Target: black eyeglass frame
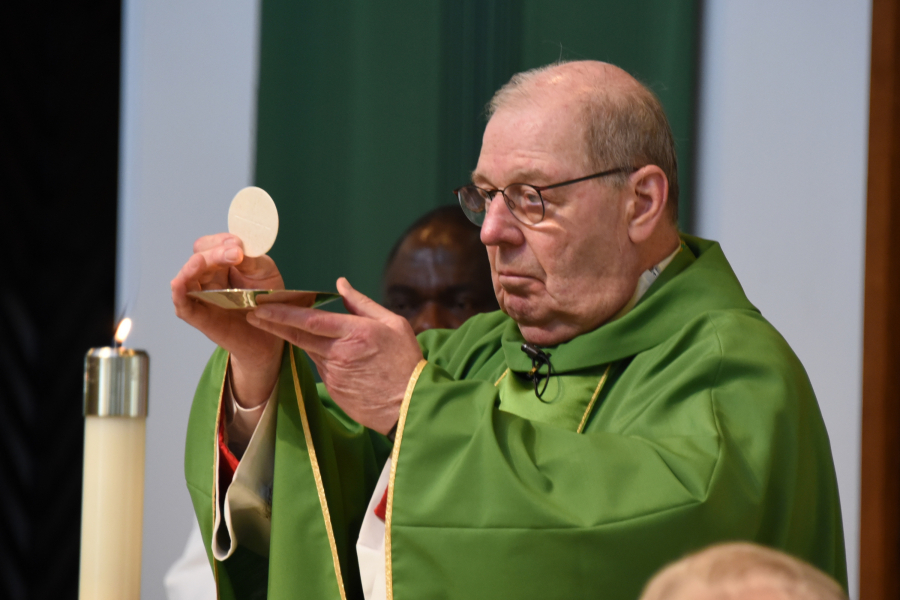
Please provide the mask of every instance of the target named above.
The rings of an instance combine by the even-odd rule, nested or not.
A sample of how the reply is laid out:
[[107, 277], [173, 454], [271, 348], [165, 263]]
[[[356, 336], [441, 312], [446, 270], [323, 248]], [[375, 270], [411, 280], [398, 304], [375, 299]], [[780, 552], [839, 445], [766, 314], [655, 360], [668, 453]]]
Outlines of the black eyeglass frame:
[[[472, 222], [480, 227], [483, 223], [486, 214], [488, 201], [494, 197], [498, 192], [503, 196], [506, 205], [513, 217], [520, 222], [527, 225], [535, 225], [543, 221], [546, 211], [545, 202], [541, 192], [548, 190], [570, 185], [592, 179], [623, 173], [632, 174], [641, 167], [618, 167], [578, 178], [544, 186], [540, 186], [524, 183], [514, 182], [502, 189], [495, 189], [489, 190], [470, 184], [454, 189], [453, 193], [457, 198], [463, 211]], [[514, 210], [515, 202], [506, 195], [506, 190], [517, 185], [530, 187], [536, 191], [541, 203], [541, 217], [536, 221], [530, 222], [523, 221]], [[467, 207], [462, 197], [462, 191], [468, 188], [474, 188], [488, 195], [489, 199], [484, 198], [477, 194], [483, 201], [483, 209], [477, 212]], [[480, 214], [480, 220], [475, 216]]]

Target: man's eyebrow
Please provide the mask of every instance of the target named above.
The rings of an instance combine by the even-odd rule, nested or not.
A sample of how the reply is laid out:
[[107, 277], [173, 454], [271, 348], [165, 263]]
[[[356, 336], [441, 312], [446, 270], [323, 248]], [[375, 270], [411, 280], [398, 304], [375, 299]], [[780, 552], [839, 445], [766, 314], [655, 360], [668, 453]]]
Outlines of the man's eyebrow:
[[[537, 182], [547, 185], [551, 185], [551, 182], [546, 181], [546, 174], [540, 170], [534, 169], [513, 170], [506, 185], [514, 183], [523, 183], [534, 184]], [[479, 174], [476, 170], [471, 172], [471, 181], [475, 182], [479, 179], [484, 182], [489, 182], [488, 178]], [[491, 185], [497, 185], [492, 183]]]
[[479, 291], [477, 283], [473, 281], [459, 284], [454, 284], [446, 287], [441, 290], [441, 296], [455, 296], [463, 294], [477, 294]]
[[388, 293], [402, 293], [416, 295], [417, 291], [415, 287], [405, 284], [395, 283], [388, 286], [385, 290]]

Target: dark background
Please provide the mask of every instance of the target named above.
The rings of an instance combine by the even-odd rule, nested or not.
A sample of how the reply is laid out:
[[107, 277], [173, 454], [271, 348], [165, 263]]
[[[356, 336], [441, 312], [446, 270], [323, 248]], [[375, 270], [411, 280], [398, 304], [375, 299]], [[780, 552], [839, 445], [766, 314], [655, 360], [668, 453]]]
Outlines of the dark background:
[[109, 345], [113, 334], [116, 248], [121, 7], [119, 1], [97, 0], [90, 2], [45, 2], [5, 3], [0, 12], [0, 81], [3, 109], [0, 116], [0, 232], [5, 258], [0, 275], [0, 598], [7, 600], [77, 598], [83, 432], [82, 406], [83, 358], [88, 347]]

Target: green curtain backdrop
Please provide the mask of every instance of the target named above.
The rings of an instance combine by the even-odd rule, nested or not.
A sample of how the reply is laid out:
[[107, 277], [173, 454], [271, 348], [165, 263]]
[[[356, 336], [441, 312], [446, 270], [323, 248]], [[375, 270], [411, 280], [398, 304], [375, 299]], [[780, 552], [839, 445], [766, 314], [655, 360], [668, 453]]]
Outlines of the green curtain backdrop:
[[661, 97], [671, 121], [679, 148], [682, 228], [690, 224], [697, 41], [699, 9], [697, 0], [414, 0], [383, 2], [364, 0], [263, 0], [258, 102], [256, 184], [273, 194], [281, 216], [280, 236], [271, 253], [281, 268], [289, 288], [331, 290], [338, 275], [347, 276], [356, 288], [378, 299], [382, 263], [395, 238], [418, 216], [436, 206], [453, 202], [450, 190], [466, 182], [476, 162], [485, 123], [484, 106], [494, 91], [515, 72], [563, 59], [599, 59], [617, 64], [639, 77]]

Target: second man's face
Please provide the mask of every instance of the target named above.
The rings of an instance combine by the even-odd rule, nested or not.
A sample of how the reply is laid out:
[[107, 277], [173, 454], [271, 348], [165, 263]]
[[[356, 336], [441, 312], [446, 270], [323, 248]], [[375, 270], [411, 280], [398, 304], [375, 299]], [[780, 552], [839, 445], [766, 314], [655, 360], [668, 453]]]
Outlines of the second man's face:
[[435, 328], [456, 328], [473, 315], [498, 309], [491, 283], [489, 267], [485, 255], [485, 250], [471, 230], [454, 226], [447, 228], [438, 223], [432, 223], [411, 233], [403, 242], [385, 272], [383, 298], [385, 307], [407, 319], [416, 333]]

